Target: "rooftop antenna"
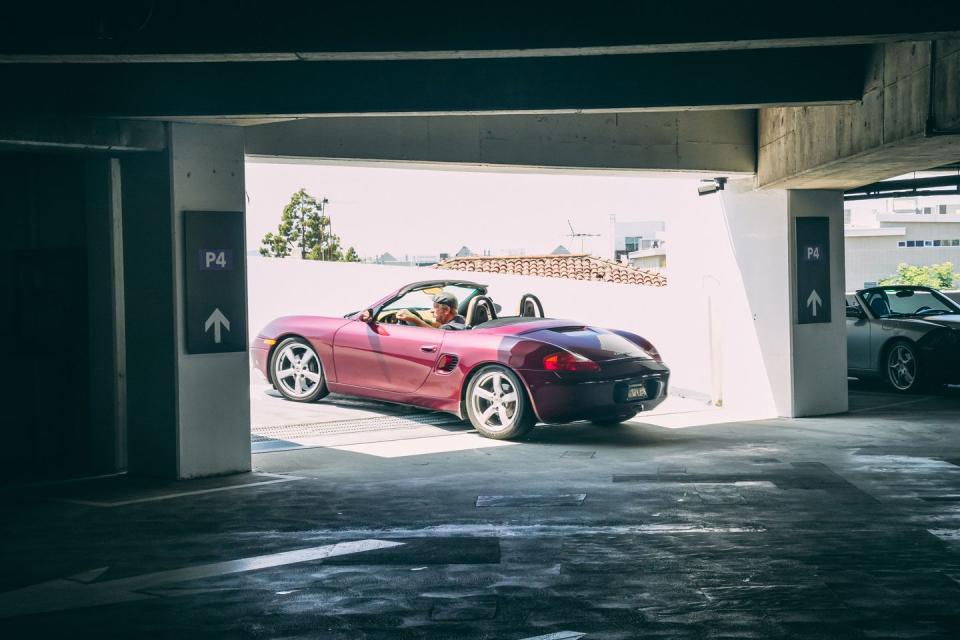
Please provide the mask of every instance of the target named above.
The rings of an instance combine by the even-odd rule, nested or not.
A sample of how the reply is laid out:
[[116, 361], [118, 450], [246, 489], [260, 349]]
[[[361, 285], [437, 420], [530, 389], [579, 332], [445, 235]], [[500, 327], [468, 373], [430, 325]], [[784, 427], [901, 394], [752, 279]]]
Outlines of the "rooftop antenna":
[[568, 218], [568, 225], [570, 229], [571, 233], [566, 235], [571, 238], [579, 238], [581, 247], [580, 248], [580, 253], [584, 253], [584, 237], [597, 237], [602, 234], [581, 233], [577, 233], [572, 226], [572, 224]]

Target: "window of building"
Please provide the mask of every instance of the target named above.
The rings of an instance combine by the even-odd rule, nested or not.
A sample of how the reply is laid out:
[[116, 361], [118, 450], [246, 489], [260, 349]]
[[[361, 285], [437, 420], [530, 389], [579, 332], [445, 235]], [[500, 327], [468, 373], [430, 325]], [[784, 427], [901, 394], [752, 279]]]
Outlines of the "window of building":
[[639, 249], [641, 237], [639, 236], [629, 236], [625, 238], [625, 248], [627, 252], [631, 252], [636, 251]]
[[923, 242], [923, 246], [926, 247], [932, 247], [933, 245], [933, 241], [931, 240], [924, 240]]
[[933, 240], [933, 246], [938, 247], [942, 246], [941, 245], [941, 240]]
[[951, 244], [951, 246], [958, 247], [956, 246], [960, 246], [960, 239], [952, 239]]
[[923, 207], [922, 212], [924, 214], [932, 214], [932, 208], [930, 207]]
[[907, 242], [905, 241], [898, 241], [898, 247], [905, 247], [907, 246]]
[[909, 247], [914, 247], [916, 246], [916, 242], [913, 240], [910, 240], [906, 241], [906, 246]]
[[939, 210], [939, 214], [944, 215], [947, 213], [947, 205], [943, 204], [940, 204], [938, 208]]

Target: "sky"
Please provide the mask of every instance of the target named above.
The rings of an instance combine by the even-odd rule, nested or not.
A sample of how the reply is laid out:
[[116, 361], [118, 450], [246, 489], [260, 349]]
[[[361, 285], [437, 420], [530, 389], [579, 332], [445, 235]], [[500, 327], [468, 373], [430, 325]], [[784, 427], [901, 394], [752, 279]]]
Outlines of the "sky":
[[541, 173], [529, 171], [455, 170], [326, 164], [269, 163], [247, 160], [246, 171], [248, 250], [257, 250], [266, 231], [276, 231], [282, 209], [293, 193], [302, 187], [317, 198], [328, 197], [327, 212], [343, 246], [354, 246], [361, 257], [373, 257], [388, 251], [398, 259], [415, 255], [453, 254], [466, 244], [477, 255], [487, 248], [496, 254], [521, 248], [528, 255], [550, 253], [559, 243], [577, 253], [581, 240], [569, 238], [568, 219], [578, 233], [602, 233], [601, 237], [584, 238], [584, 250], [605, 257], [611, 248], [610, 214], [616, 215], [618, 221], [662, 220], [669, 224], [672, 217], [698, 207], [697, 176], [644, 173], [591, 175], [568, 172]]

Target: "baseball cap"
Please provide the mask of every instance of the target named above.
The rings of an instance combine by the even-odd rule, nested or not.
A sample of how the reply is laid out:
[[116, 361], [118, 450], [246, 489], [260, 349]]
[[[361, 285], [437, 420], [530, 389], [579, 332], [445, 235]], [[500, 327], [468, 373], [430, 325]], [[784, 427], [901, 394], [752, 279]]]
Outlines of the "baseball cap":
[[440, 292], [432, 298], [433, 303], [446, 305], [454, 309], [458, 309], [458, 300], [454, 295], [446, 292]]

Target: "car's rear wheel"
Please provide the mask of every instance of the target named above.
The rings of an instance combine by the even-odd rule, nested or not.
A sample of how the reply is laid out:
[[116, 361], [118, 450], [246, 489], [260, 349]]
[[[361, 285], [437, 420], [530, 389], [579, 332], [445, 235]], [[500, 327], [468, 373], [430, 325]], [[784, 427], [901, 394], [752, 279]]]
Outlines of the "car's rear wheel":
[[328, 392], [325, 382], [322, 364], [312, 346], [302, 338], [291, 337], [284, 340], [276, 347], [271, 358], [270, 372], [272, 381], [276, 389], [287, 399], [298, 402], [312, 402], [326, 396]]
[[921, 380], [920, 364], [917, 357], [917, 350], [913, 344], [904, 340], [896, 340], [887, 348], [884, 360], [884, 370], [886, 383], [895, 391], [905, 393], [917, 390], [920, 386]]
[[470, 381], [466, 393], [466, 407], [469, 420], [479, 433], [485, 437], [503, 440], [520, 438], [531, 430], [537, 420], [522, 384], [516, 374], [504, 367], [497, 365], [484, 366]]
[[591, 419], [592, 424], [600, 426], [616, 426], [634, 417], [638, 413], [634, 411], [626, 414], [622, 414], [614, 416]]

